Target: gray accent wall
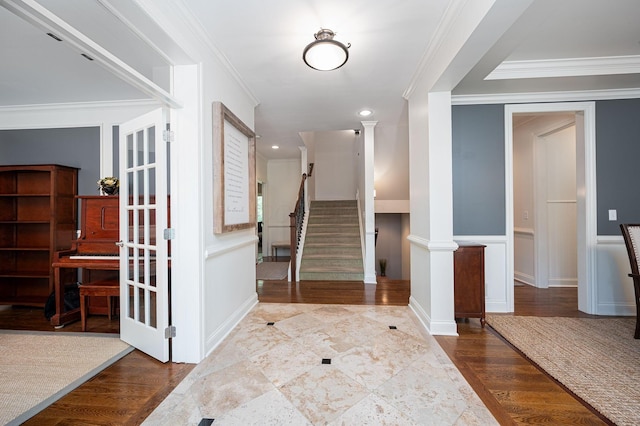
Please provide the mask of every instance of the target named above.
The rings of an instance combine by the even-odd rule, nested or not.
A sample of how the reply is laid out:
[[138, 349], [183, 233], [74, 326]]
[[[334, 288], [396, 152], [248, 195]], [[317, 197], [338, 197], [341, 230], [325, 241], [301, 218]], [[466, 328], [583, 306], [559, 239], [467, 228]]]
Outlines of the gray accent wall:
[[[612, 100], [596, 102], [596, 142], [597, 222], [598, 235], [621, 235], [619, 223], [640, 223], [640, 99], [629, 99], [627, 100]], [[608, 209], [616, 209], [618, 221], [608, 221]]]
[[453, 203], [453, 235], [506, 235], [505, 199], [504, 105], [462, 105], [452, 107]]
[[14, 130], [0, 130], [0, 165], [58, 164], [80, 168], [78, 181], [79, 195], [98, 195], [97, 181], [100, 177], [100, 127], [82, 127], [80, 128], [22, 129]]
[[[504, 105], [461, 105], [452, 107], [453, 165], [453, 235], [505, 235], [506, 222], [505, 213], [504, 172]], [[596, 100], [596, 160], [597, 234], [620, 236], [619, 223], [640, 223], [640, 132], [640, 99]], [[617, 221], [608, 221], [608, 209], [617, 210]]]

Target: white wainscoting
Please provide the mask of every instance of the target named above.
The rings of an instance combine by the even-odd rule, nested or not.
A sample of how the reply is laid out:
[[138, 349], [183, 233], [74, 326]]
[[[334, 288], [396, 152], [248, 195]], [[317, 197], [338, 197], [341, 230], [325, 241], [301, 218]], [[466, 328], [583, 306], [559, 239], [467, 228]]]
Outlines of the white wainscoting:
[[[628, 257], [622, 236], [599, 236], [597, 240], [596, 253], [596, 287], [595, 291], [596, 305], [596, 315], [634, 316], [636, 312], [633, 284], [632, 280], [628, 275], [630, 269]], [[507, 276], [506, 236], [455, 236], [454, 241], [470, 241], [486, 245], [485, 254], [485, 278], [486, 312], [513, 312], [513, 279]]]
[[597, 264], [596, 305], [598, 315], [608, 315], [635, 316], [636, 310], [633, 282], [628, 275], [631, 271], [628, 257], [622, 236], [598, 236], [597, 243], [596, 260]]
[[535, 268], [535, 239], [534, 230], [530, 228], [514, 228], [514, 280], [533, 286], [536, 286]]

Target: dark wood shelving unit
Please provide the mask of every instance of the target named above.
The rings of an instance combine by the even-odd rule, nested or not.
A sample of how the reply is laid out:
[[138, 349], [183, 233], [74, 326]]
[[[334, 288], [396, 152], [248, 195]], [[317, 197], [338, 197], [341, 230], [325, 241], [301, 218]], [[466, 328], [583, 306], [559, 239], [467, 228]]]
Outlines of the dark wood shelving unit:
[[34, 306], [43, 307], [53, 288], [53, 270], [51, 266], [54, 252], [60, 250], [69, 248], [75, 235], [77, 224], [77, 182], [78, 168], [58, 165], [10, 165], [0, 167], [0, 304]]

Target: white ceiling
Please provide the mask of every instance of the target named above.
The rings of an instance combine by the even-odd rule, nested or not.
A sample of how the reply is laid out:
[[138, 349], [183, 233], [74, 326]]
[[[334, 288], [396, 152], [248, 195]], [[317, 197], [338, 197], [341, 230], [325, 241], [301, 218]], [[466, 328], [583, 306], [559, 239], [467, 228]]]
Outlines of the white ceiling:
[[[357, 112], [363, 108], [372, 109], [379, 126], [406, 125], [406, 103], [402, 96], [409, 85], [450, 2], [446, 0], [268, 0], [175, 0], [192, 13], [211, 42], [227, 59], [258, 102], [255, 120], [259, 152], [268, 158], [297, 157], [302, 143], [300, 132], [354, 129], [362, 127]], [[141, 99], [149, 96], [103, 68], [79, 55], [78, 49], [48, 37], [44, 28], [36, 26], [15, 15], [15, 4], [39, 8], [44, 15], [54, 14], [144, 76], [168, 90], [168, 79], [159, 79], [170, 60], [187, 61], [159, 27], [132, 0], [0, 0], [0, 4], [11, 9], [0, 8], [0, 50], [4, 59], [0, 70], [0, 107], [56, 103], [109, 101]], [[640, 0], [533, 0], [532, 4], [453, 90], [454, 95], [463, 95], [640, 88]], [[337, 40], [351, 44], [349, 62], [336, 71], [321, 72], [310, 69], [302, 61], [301, 52], [321, 27], [335, 30]], [[503, 72], [498, 79], [488, 81], [484, 78], [503, 62]], [[278, 151], [270, 150], [273, 143], [282, 147]], [[497, 0], [505, 6], [511, 0]], [[583, 58], [577, 63], [565, 60]]]

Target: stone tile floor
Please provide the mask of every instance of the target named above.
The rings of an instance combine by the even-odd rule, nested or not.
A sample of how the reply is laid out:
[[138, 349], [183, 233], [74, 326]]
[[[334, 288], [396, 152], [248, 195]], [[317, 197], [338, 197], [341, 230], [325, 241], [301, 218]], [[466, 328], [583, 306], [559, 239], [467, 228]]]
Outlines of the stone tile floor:
[[409, 307], [336, 305], [284, 304], [259, 303], [218, 347], [204, 359], [146, 420], [144, 425], [203, 425], [207, 424], [222, 425], [484, 425], [498, 424], [432, 336], [428, 335]]

